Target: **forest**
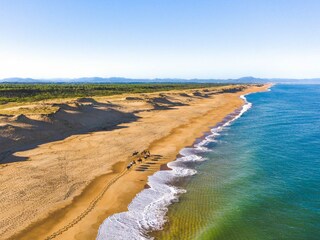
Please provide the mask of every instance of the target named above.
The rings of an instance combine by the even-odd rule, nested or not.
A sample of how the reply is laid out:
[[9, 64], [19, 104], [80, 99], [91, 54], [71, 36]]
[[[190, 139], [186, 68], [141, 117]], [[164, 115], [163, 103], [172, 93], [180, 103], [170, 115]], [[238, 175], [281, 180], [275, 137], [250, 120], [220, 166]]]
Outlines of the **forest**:
[[90, 83], [82, 84], [37, 84], [26, 83], [21, 84], [7, 83], [2, 83], [0, 86], [0, 104], [11, 102], [27, 102], [38, 101], [48, 99], [62, 98], [83, 97], [103, 96], [107, 96], [128, 93], [146, 93], [162, 91], [191, 89], [212, 87], [225, 85], [224, 84], [208, 83], [157, 83], [153, 84], [149, 83], [136, 83], [132, 84], [127, 83], [111, 84], [88, 84]]

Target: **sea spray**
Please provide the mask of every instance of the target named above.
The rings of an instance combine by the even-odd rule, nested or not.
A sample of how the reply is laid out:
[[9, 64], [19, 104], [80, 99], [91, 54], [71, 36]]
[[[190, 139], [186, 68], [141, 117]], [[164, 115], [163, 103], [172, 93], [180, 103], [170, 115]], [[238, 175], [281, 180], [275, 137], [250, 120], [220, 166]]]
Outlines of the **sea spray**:
[[191, 147], [185, 148], [180, 151], [181, 156], [174, 161], [167, 164], [172, 170], [166, 170], [158, 171], [148, 178], [148, 185], [150, 188], [145, 189], [138, 193], [128, 207], [128, 211], [115, 214], [106, 219], [99, 228], [97, 240], [113, 239], [120, 240], [124, 239], [141, 240], [152, 239], [147, 233], [162, 229], [167, 220], [166, 215], [169, 205], [178, 201], [180, 195], [187, 191], [172, 185], [175, 179], [194, 175], [198, 171], [189, 167], [184, 163], [191, 162], [199, 162], [207, 160], [199, 155], [202, 152], [211, 151], [205, 146], [211, 142], [216, 142], [215, 138], [220, 135], [219, 133], [225, 127], [238, 118], [251, 107], [251, 103], [248, 102], [243, 94], [241, 97], [245, 102], [244, 106], [240, 109], [231, 114], [222, 122], [214, 128], [202, 139]]

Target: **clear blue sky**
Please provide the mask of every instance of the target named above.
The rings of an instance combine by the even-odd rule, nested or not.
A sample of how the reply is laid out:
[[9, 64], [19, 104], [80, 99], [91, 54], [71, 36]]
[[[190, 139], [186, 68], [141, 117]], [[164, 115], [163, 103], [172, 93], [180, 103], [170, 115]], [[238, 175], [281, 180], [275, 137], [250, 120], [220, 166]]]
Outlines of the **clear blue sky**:
[[67, 77], [98, 76], [104, 77], [117, 76], [141, 78], [169, 77], [184, 78], [234, 78], [251, 75], [259, 77], [288, 77], [301, 78], [320, 77], [320, 1], [316, 0], [167, 0], [54, 0], [0, 0], [0, 78], [9, 77], [25, 77], [44, 78]]

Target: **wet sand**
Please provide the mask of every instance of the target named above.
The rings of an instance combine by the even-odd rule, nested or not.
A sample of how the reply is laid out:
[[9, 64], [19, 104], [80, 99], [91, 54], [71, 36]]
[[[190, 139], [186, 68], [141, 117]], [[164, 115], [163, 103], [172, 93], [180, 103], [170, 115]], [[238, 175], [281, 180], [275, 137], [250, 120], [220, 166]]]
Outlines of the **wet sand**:
[[[180, 150], [184, 147], [192, 144], [196, 138], [201, 137], [210, 127], [215, 125], [244, 104], [240, 96], [247, 93], [266, 90], [269, 86], [265, 85], [260, 87], [254, 86], [249, 87], [240, 92], [232, 93], [215, 94], [204, 97], [198, 97], [191, 91], [184, 91], [187, 97], [172, 93], [169, 98], [171, 102], [181, 102], [173, 107], [167, 108], [157, 105], [158, 109], [149, 109], [143, 100], [130, 105], [134, 111], [142, 107], [146, 110], [137, 113], [139, 120], [122, 124], [117, 128], [109, 131], [99, 131], [78, 135], [73, 135], [62, 140], [43, 144], [29, 150], [17, 152], [15, 156], [28, 159], [28, 161], [7, 164], [0, 169], [2, 183], [1, 192], [7, 194], [2, 196], [1, 209], [8, 209], [1, 214], [0, 237], [12, 239], [95, 239], [99, 227], [103, 220], [112, 214], [126, 210], [128, 205], [137, 193], [141, 191], [146, 185], [148, 176], [160, 169], [162, 165], [175, 159]], [[133, 159], [129, 156], [135, 151], [141, 151], [148, 148], [153, 156], [127, 171], [126, 164]], [[119, 104], [124, 103], [115, 97], [110, 99], [111, 103]], [[168, 98], [164, 99], [160, 95], [163, 104]], [[17, 194], [21, 194], [21, 198], [17, 200]], [[150, 97], [156, 94], [145, 94]], [[10, 186], [17, 186], [12, 190]], [[10, 194], [16, 198], [10, 198]]]

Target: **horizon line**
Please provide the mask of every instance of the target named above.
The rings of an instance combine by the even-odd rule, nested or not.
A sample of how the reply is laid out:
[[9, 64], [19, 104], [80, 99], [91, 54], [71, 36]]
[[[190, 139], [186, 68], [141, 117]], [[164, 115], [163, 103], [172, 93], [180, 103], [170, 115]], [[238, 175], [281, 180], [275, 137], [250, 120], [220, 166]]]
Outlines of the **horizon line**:
[[280, 77], [270, 77], [272, 78], [266, 77], [262, 77], [246, 76], [234, 78], [196, 78], [198, 77], [192, 78], [171, 77], [155, 77], [151, 78], [145, 77], [137, 77], [139, 78], [131, 77], [124, 77], [114, 76], [110, 77], [90, 76], [84, 76], [82, 77], [51, 77], [47, 78], [29, 77], [10, 77], [0, 78], [0, 80], [18, 79], [22, 79], [43, 80], [70, 80], [83, 79], [90, 78], [111, 79], [122, 79], [143, 80], [163, 80], [167, 79], [178, 80], [235, 80], [247, 78], [256, 79], [261, 79], [266, 80], [266, 79], [270, 80], [274, 79], [279, 80], [283, 79], [284, 80], [320, 80], [320, 77], [306, 78], [300, 78]]

